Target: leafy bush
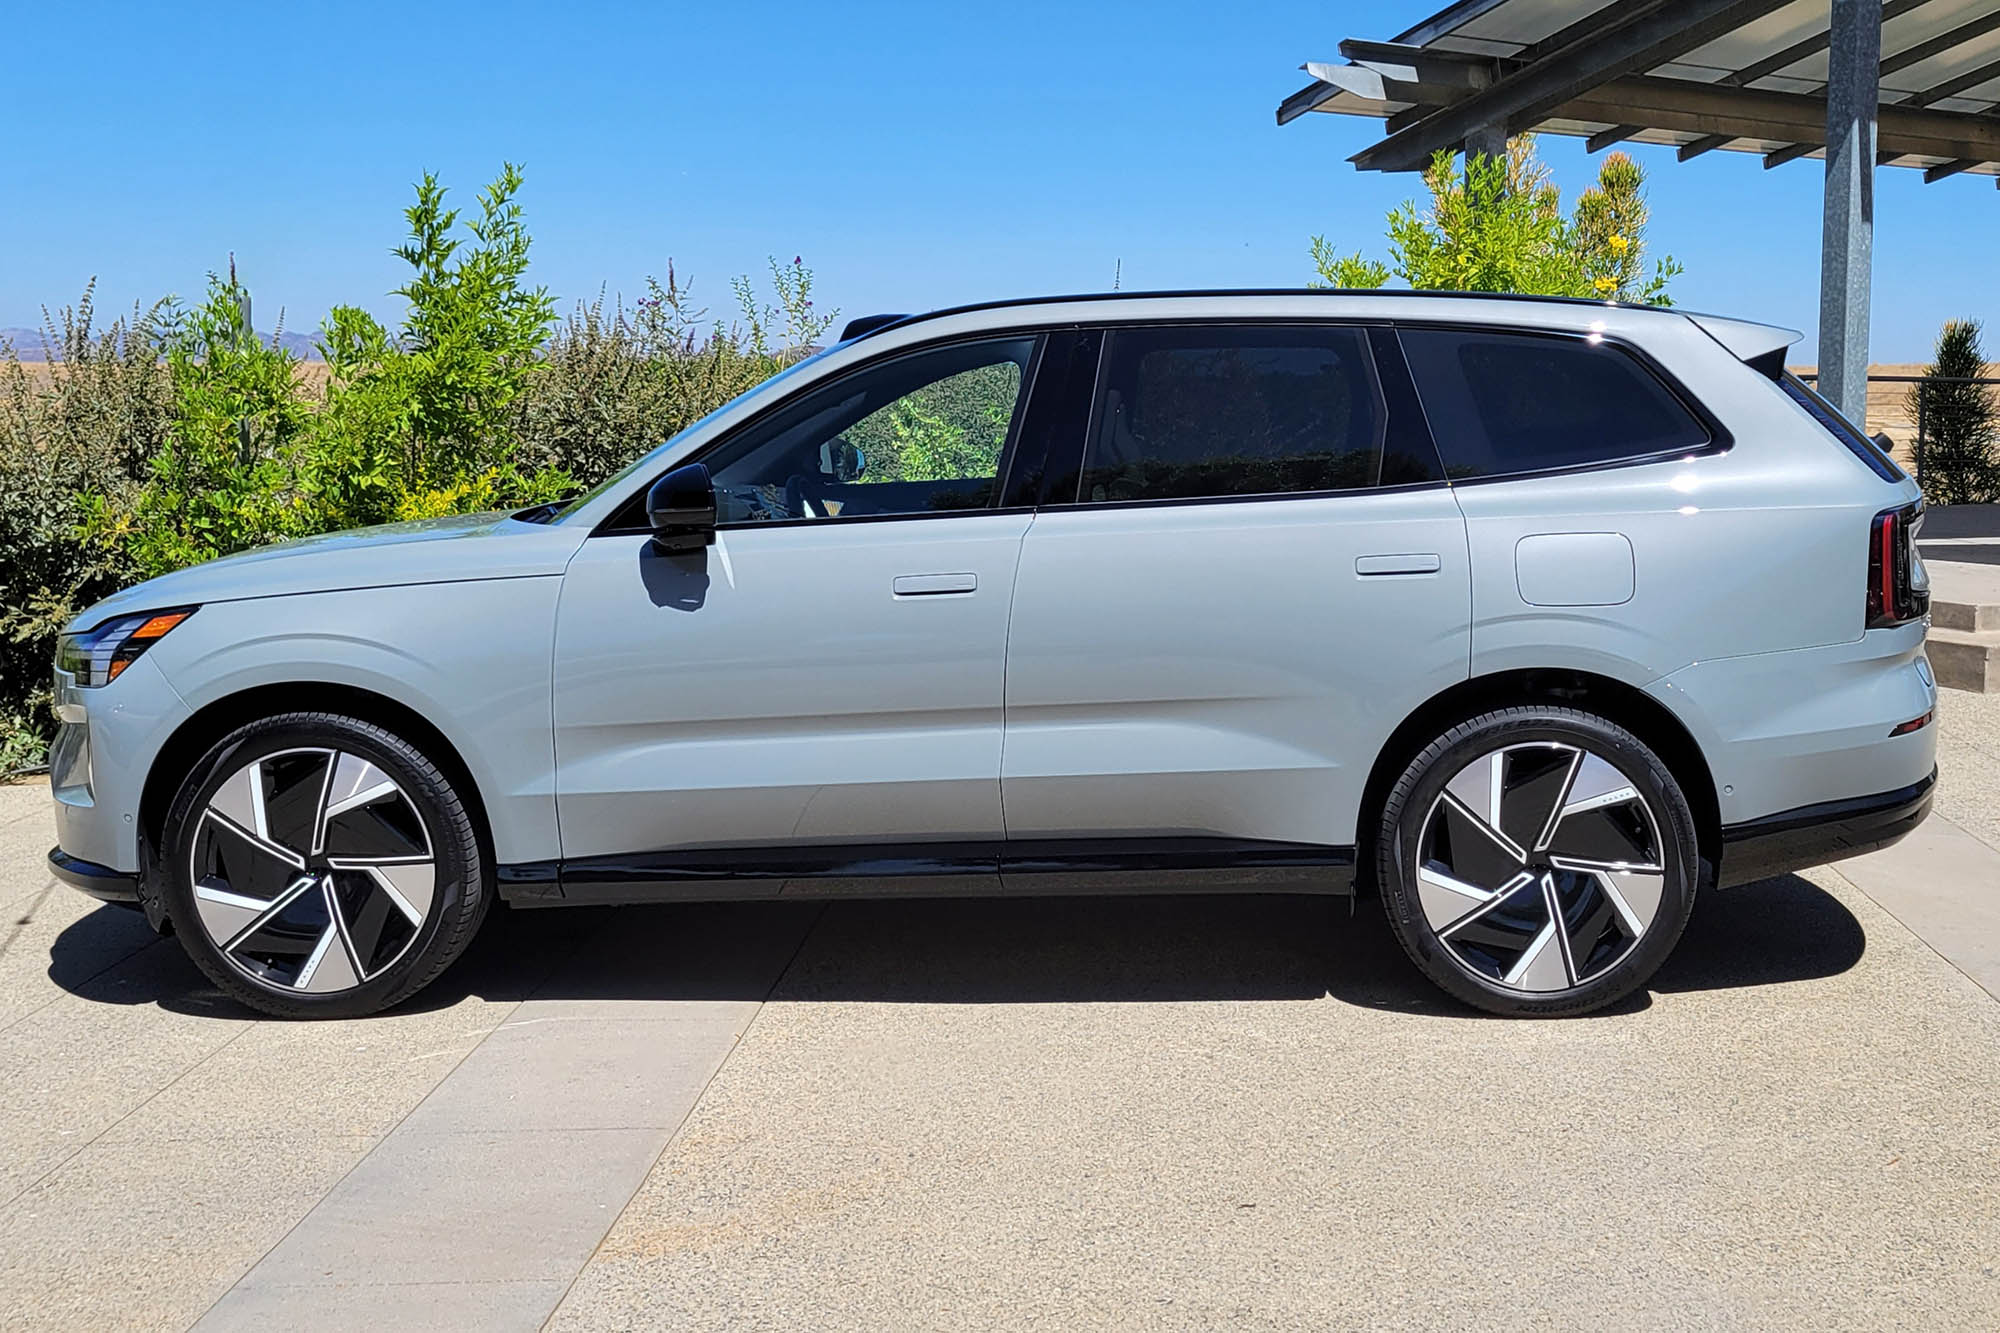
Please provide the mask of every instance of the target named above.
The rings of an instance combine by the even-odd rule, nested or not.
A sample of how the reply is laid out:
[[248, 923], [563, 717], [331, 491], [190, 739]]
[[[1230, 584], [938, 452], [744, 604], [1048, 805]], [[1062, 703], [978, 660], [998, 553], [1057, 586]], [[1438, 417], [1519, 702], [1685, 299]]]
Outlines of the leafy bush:
[[1464, 162], [1445, 150], [1438, 153], [1423, 177], [1432, 199], [1422, 214], [1412, 200], [1388, 214], [1389, 263], [1366, 258], [1358, 251], [1343, 256], [1322, 236], [1312, 237], [1311, 254], [1320, 286], [1355, 289], [1381, 288], [1396, 280], [1413, 289], [1526, 293], [1668, 305], [1667, 285], [1682, 269], [1671, 257], [1658, 261], [1649, 277], [1644, 270], [1644, 231], [1650, 216], [1643, 197], [1644, 171], [1627, 154], [1610, 153], [1600, 166], [1598, 184], [1579, 196], [1573, 216], [1564, 218], [1560, 193], [1534, 152], [1532, 135], [1510, 139], [1505, 157], [1475, 156]]
[[1980, 345], [1981, 326], [1974, 320], [1952, 320], [1941, 328], [1932, 362], [1926, 369], [1923, 381], [1910, 387], [1907, 407], [1913, 419], [1923, 422], [1924, 446], [1921, 483], [1929, 501], [1938, 505], [2000, 501], [2000, 458], [1996, 458], [1996, 407], [1990, 386], [1955, 381], [1983, 378], [1988, 372]]
[[[636, 452], [674, 434], [807, 353], [829, 331], [838, 314], [818, 315], [811, 302], [812, 274], [797, 257], [788, 265], [769, 262], [778, 306], [760, 306], [746, 278], [733, 283], [743, 323], [726, 327], [714, 325], [670, 264], [665, 284], [649, 276], [644, 294], [630, 311], [615, 303], [607, 313], [603, 297], [576, 309], [543, 348], [542, 367], [519, 401], [514, 428], [527, 457], [540, 466], [561, 466], [578, 484], [593, 485], [628, 462]], [[782, 342], [772, 345], [772, 327], [781, 330]]]
[[511, 163], [478, 197], [478, 214], [462, 222], [435, 176], [425, 175], [407, 212], [405, 315], [393, 330], [355, 306], [337, 307], [320, 330], [329, 373], [322, 389], [310, 389], [296, 357], [247, 328], [238, 277], [211, 275], [202, 302], [186, 310], [169, 300], [94, 332], [91, 293], [48, 324], [47, 339], [61, 358], [33, 369], [0, 347], [0, 745], [0, 772], [37, 760], [52, 723], [46, 704], [55, 633], [83, 606], [132, 581], [271, 541], [370, 523], [530, 505], [591, 483], [811, 350], [838, 318], [814, 310], [811, 271], [799, 260], [770, 266], [775, 302], [761, 305], [748, 279], [736, 280], [740, 323], [711, 324], [670, 266], [665, 285], [650, 278], [631, 312], [599, 300], [558, 323], [549, 293], [527, 283], [530, 240], [518, 200], [523, 176]]
[[94, 498], [132, 496], [173, 429], [173, 397], [169, 375], [160, 360], [163, 324], [172, 314], [160, 305], [95, 329], [92, 289], [87, 288], [77, 305], [45, 320], [44, 338], [56, 359], [30, 369], [12, 348], [0, 348], [0, 570], [0, 772], [36, 762], [50, 721], [46, 706], [55, 633], [77, 610], [134, 578], [135, 572], [119, 546], [84, 540], [80, 534]]

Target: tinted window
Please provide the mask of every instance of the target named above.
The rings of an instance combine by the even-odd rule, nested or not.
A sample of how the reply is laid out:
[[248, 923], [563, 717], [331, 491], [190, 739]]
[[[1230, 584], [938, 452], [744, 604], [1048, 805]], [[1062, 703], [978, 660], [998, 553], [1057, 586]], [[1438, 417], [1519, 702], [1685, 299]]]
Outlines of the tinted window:
[[1400, 338], [1440, 455], [1453, 479], [1597, 464], [1701, 447], [1711, 440], [1707, 430], [1656, 376], [1616, 345], [1579, 338], [1472, 331], [1403, 329]]
[[1898, 481], [1905, 477], [1902, 469], [1826, 400], [1796, 377], [1786, 373], [1778, 381], [1780, 387], [1792, 400], [1881, 477], [1885, 480]]
[[734, 523], [915, 513], [986, 507], [991, 503], [1001, 460], [1036, 340], [1031, 337], [956, 345], [919, 352], [857, 372], [809, 393], [707, 458], [716, 488], [719, 522]]
[[1111, 334], [1104, 382], [1078, 499], [1089, 503], [1334, 490], [1375, 486], [1381, 482], [1385, 417], [1364, 332], [1350, 328], [1294, 327], [1128, 329]]

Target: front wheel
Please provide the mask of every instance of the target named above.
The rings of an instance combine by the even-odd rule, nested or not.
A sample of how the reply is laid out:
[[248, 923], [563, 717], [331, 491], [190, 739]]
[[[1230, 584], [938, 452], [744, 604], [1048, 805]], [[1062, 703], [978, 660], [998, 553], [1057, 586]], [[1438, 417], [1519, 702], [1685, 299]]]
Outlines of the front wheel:
[[1478, 1008], [1508, 1016], [1580, 1015], [1613, 1003], [1649, 980], [1673, 948], [1691, 913], [1700, 864], [1691, 811], [1679, 784], [1657, 755], [1627, 730], [1595, 715], [1559, 706], [1508, 708], [1472, 718], [1440, 736], [1411, 762], [1384, 802], [1376, 868], [1393, 929], [1409, 956], [1441, 989]]
[[166, 910], [192, 960], [224, 991], [251, 1007], [282, 1017], [355, 1017], [390, 1007], [430, 983], [469, 943], [487, 906], [486, 872], [472, 818], [451, 780], [414, 744], [374, 724], [336, 714], [292, 713], [247, 724], [216, 743], [186, 778], [170, 810], [156, 872]]

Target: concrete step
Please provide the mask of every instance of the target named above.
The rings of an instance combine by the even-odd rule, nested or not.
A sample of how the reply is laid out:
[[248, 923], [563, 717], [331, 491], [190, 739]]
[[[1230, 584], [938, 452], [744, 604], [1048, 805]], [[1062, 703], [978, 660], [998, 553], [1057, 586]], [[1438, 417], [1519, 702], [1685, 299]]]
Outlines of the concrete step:
[[2000, 628], [1982, 631], [1940, 628], [1935, 619], [1926, 639], [1926, 652], [1939, 686], [1976, 692], [2000, 694]]
[[1931, 611], [1934, 628], [1973, 633], [2000, 631], [2000, 565], [1927, 560], [1924, 565], [1930, 576], [1932, 597]]

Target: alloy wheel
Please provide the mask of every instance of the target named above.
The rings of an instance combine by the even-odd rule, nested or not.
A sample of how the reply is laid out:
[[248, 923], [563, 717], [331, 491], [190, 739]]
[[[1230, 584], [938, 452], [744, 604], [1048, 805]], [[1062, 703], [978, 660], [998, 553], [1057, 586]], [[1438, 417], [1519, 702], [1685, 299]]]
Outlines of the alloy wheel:
[[1423, 913], [1442, 947], [1466, 970], [1509, 989], [1536, 994], [1569, 990], [1606, 973], [1631, 952], [1659, 914], [1667, 879], [1659, 819], [1635, 785], [1610, 761], [1572, 743], [1539, 741], [1506, 746], [1480, 756], [1457, 771], [1433, 802], [1419, 837], [1416, 882]]
[[332, 748], [294, 748], [263, 756], [235, 770], [211, 794], [190, 841], [190, 882], [200, 927], [230, 965], [267, 987], [323, 995], [353, 989], [392, 967], [415, 943], [435, 896], [436, 866], [430, 837], [417, 807], [394, 779], [366, 757]]

